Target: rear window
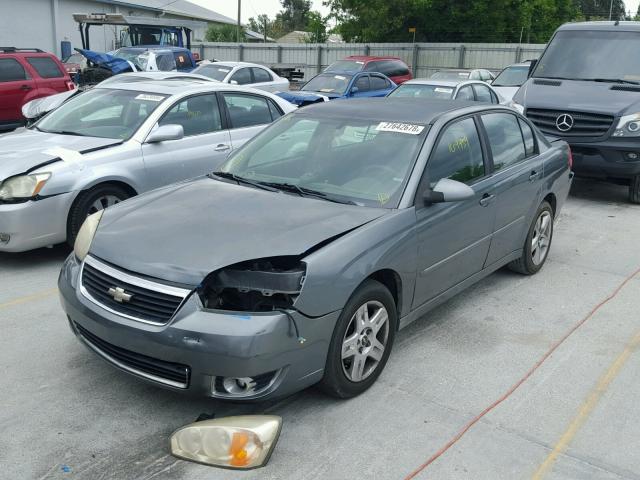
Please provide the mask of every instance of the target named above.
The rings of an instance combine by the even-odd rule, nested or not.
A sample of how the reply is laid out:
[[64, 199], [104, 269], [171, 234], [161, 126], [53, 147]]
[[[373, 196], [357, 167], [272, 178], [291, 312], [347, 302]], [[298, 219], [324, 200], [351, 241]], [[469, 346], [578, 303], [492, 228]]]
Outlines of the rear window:
[[23, 80], [27, 79], [26, 73], [23, 67], [16, 59], [10, 58], [0, 59], [0, 82], [6, 82]]
[[45, 78], [59, 78], [64, 76], [64, 74], [61, 70], [56, 62], [52, 59], [48, 57], [27, 57], [27, 61], [36, 71], [40, 77]]
[[366, 71], [373, 71], [377, 72], [382, 73], [389, 77], [405, 76], [410, 74], [408, 67], [401, 61], [399, 60], [386, 60], [382, 61], [376, 61], [368, 63], [365, 68]]
[[361, 71], [364, 66], [364, 62], [360, 61], [350, 60], [340, 60], [331, 64], [325, 71], [329, 72], [334, 71], [339, 71], [352, 72]]

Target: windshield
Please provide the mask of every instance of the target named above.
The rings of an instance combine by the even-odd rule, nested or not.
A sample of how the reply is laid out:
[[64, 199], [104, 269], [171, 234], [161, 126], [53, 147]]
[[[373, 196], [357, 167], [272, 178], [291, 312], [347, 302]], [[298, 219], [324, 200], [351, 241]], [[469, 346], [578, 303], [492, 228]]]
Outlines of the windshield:
[[404, 97], [427, 98], [433, 98], [448, 99], [452, 98], [455, 88], [446, 86], [418, 84], [409, 84], [405, 83], [397, 88], [388, 95], [390, 97]]
[[432, 79], [447, 80], [461, 80], [468, 79], [470, 75], [470, 71], [451, 71], [443, 70], [434, 73], [430, 78]]
[[514, 87], [519, 87], [527, 80], [528, 76], [529, 67], [525, 66], [517, 66], [519, 67], [512, 66], [504, 69], [496, 78], [492, 83], [493, 86]]
[[191, 73], [203, 75], [214, 80], [222, 82], [231, 71], [233, 67], [221, 65], [210, 64], [206, 64], [198, 67], [194, 69]]
[[561, 31], [556, 34], [536, 66], [533, 77], [577, 79], [581, 80], [598, 79], [613, 79], [633, 81], [640, 81], [640, 58], [637, 54], [640, 50], [640, 33], [619, 31]]
[[312, 79], [300, 89], [303, 91], [311, 91], [327, 93], [341, 94], [345, 93], [352, 77], [351, 75], [333, 74], [320, 74]]
[[396, 208], [427, 130], [424, 126], [400, 123], [389, 123], [385, 121], [289, 115], [281, 119], [234, 153], [221, 170], [241, 178], [264, 183], [276, 188], [283, 184], [301, 194], [313, 192], [312, 196], [366, 206], [390, 208]]
[[350, 60], [340, 60], [331, 64], [325, 71], [329, 72], [332, 71], [339, 71], [354, 72], [361, 71], [364, 66], [364, 62], [360, 61]]
[[149, 56], [149, 51], [131, 50], [120, 49], [114, 52], [113, 56], [127, 60], [134, 64], [137, 68], [144, 71], [147, 67]]
[[159, 94], [136, 91], [94, 88], [71, 99], [47, 115], [35, 125], [36, 129], [46, 132], [106, 138], [129, 139], [147, 118], [162, 102], [168, 96]]

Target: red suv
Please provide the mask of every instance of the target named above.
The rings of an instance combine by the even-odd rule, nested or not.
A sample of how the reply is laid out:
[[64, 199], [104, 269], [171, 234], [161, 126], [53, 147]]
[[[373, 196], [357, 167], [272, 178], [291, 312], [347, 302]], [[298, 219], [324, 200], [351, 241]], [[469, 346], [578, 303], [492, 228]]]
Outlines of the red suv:
[[0, 47], [0, 130], [10, 130], [25, 124], [21, 109], [24, 104], [34, 99], [74, 89], [75, 85], [62, 64], [55, 56], [38, 49], [20, 49], [12, 47]]
[[347, 72], [366, 71], [382, 73], [388, 77], [395, 83], [399, 85], [408, 80], [411, 80], [413, 77], [409, 68], [400, 58], [396, 57], [364, 56], [350, 56], [332, 63], [325, 71], [340, 71]]

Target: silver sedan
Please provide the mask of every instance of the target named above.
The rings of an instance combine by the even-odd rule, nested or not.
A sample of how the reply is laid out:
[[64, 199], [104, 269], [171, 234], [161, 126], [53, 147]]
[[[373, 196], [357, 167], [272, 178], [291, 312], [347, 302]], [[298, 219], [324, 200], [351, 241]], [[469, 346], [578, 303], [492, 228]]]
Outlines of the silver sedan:
[[212, 79], [225, 83], [250, 86], [259, 89], [272, 92], [289, 90], [289, 81], [285, 78], [279, 76], [274, 72], [265, 66], [257, 64], [245, 62], [214, 62], [202, 63], [190, 73], [192, 73], [206, 76]]
[[121, 75], [119, 81], [113, 80], [72, 98], [37, 122], [33, 127], [0, 138], [0, 251], [18, 252], [73, 240], [85, 218], [90, 214], [135, 195], [164, 185], [199, 176], [214, 170], [223, 163], [230, 152], [246, 142], [274, 120], [295, 109], [290, 103], [270, 93], [250, 88], [192, 79], [129, 81], [127, 75]]

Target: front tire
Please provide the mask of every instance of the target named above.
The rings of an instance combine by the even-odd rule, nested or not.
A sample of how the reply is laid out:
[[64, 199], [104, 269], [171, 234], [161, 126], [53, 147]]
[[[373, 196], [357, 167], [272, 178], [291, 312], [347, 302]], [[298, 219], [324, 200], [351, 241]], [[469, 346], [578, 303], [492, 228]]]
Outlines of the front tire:
[[336, 324], [329, 349], [323, 378], [319, 386], [325, 393], [338, 398], [349, 398], [359, 395], [370, 387], [376, 380], [384, 368], [391, 351], [397, 327], [397, 316], [395, 302], [389, 290], [379, 282], [367, 279], [354, 293], [345, 306]]
[[632, 178], [629, 187], [629, 202], [636, 204], [640, 204], [640, 175], [636, 175], [636, 176]]
[[70, 211], [67, 224], [67, 242], [72, 248], [77, 234], [85, 219], [90, 215], [98, 211], [123, 201], [131, 196], [127, 190], [117, 185], [111, 185], [107, 184], [97, 186], [80, 194], [74, 202]]
[[514, 271], [527, 275], [531, 275], [537, 273], [542, 267], [546, 261], [551, 245], [553, 234], [554, 215], [552, 207], [548, 202], [544, 201], [540, 206], [529, 229], [522, 252], [522, 256], [509, 264], [509, 268]]

